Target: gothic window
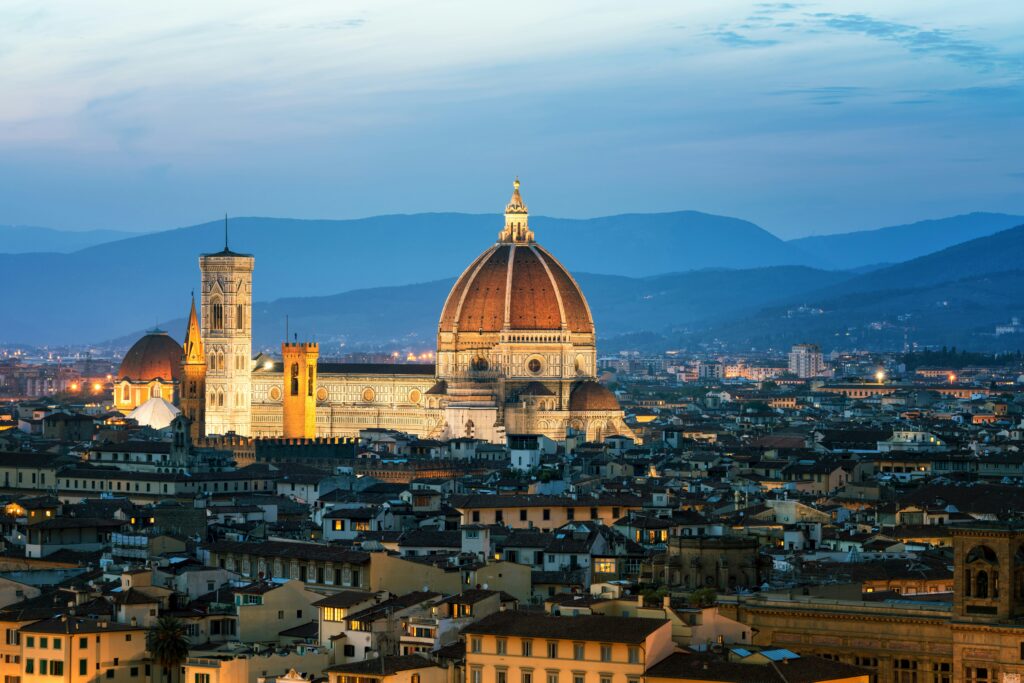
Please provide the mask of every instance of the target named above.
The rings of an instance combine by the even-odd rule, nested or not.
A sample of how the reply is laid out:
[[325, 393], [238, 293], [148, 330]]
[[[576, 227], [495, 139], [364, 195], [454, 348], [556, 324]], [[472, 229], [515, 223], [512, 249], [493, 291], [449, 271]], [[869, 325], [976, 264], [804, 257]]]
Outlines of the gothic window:
[[218, 296], [211, 300], [211, 328], [215, 330], [219, 330], [223, 329], [224, 322], [223, 309], [223, 305]]
[[226, 369], [225, 361], [225, 357], [223, 353], [218, 353], [217, 360], [217, 369], [222, 370]]
[[236, 329], [241, 330], [245, 330], [244, 305], [242, 304], [236, 304]]
[[312, 397], [314, 394], [314, 364], [308, 364], [307, 369], [307, 396]]
[[299, 391], [299, 368], [297, 363], [293, 363], [290, 368], [290, 395], [297, 396]]
[[965, 595], [980, 599], [997, 599], [999, 595], [999, 577], [998, 568], [999, 562], [997, 554], [989, 547], [982, 544], [971, 549], [965, 557], [964, 577], [967, 584], [965, 588]]

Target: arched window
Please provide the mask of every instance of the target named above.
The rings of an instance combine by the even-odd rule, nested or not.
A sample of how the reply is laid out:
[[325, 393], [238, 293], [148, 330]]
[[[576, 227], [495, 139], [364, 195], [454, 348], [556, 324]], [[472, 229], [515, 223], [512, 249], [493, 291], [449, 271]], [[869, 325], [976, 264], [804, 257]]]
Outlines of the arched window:
[[219, 297], [214, 297], [211, 301], [211, 328], [215, 330], [222, 330], [224, 325], [223, 305]]
[[217, 369], [222, 370], [226, 369], [225, 361], [225, 357], [222, 352], [218, 353], [217, 360]]
[[308, 364], [307, 369], [307, 396], [312, 397], [314, 388], [313, 386], [314, 382], [314, 364]]
[[964, 560], [968, 564], [980, 561], [992, 564], [998, 564], [998, 558], [994, 550], [987, 546], [983, 545], [979, 545], [971, 549]]
[[236, 304], [236, 329], [241, 330], [245, 330], [245, 325], [244, 304]]
[[299, 369], [297, 363], [292, 363], [290, 370], [290, 395], [297, 396], [299, 391]]
[[151, 398], [160, 397], [161, 393], [159, 384], [155, 384], [151, 386], [150, 392]]
[[126, 382], [122, 388], [122, 400], [126, 402], [130, 401], [130, 385]]

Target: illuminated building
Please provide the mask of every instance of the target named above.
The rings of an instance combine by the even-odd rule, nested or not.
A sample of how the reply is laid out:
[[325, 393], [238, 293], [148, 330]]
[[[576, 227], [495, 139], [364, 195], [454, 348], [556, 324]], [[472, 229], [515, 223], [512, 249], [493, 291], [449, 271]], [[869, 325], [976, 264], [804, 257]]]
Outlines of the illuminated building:
[[820, 348], [815, 344], [798, 344], [791, 347], [788, 358], [789, 372], [802, 379], [822, 376], [826, 374], [826, 369]]
[[[132, 346], [121, 363], [114, 386], [114, 408], [123, 413], [128, 413], [152, 398], [160, 398], [177, 403], [178, 387], [181, 376], [182, 347], [164, 331], [155, 329], [148, 332]], [[73, 390], [79, 390], [76, 385]]]
[[[477, 258], [458, 279], [444, 304], [438, 325], [437, 364], [335, 363], [320, 360], [317, 345], [284, 343], [282, 361], [251, 356], [251, 289], [254, 257], [225, 250], [200, 257], [202, 287], [200, 339], [195, 339], [195, 316], [190, 317], [182, 375], [187, 379], [182, 411], [193, 420], [194, 436], [234, 433], [240, 436], [304, 438], [354, 436], [366, 428], [387, 428], [434, 438], [472, 437], [504, 443], [506, 433], [539, 434], [562, 440], [570, 430], [594, 441], [613, 435], [632, 436], [615, 396], [596, 381], [595, 327], [586, 299], [568, 271], [534, 239], [517, 179], [498, 241]], [[205, 354], [205, 371], [196, 361]]]
[[956, 525], [951, 528], [953, 547], [953, 596], [924, 594], [919, 600], [863, 601], [819, 598], [807, 595], [764, 594], [738, 598], [734, 618], [752, 627], [756, 644], [781, 646], [874, 670], [879, 683], [951, 683], [958, 681], [985, 683], [1020, 681], [1024, 675], [1024, 648], [1020, 625], [1024, 612], [1024, 532], [1018, 524], [981, 523]]

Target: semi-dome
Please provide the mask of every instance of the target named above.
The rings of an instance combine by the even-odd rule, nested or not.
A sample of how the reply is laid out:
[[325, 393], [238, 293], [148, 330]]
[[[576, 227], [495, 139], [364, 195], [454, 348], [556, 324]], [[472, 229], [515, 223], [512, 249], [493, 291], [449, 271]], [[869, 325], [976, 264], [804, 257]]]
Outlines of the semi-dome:
[[620, 410], [618, 401], [614, 394], [607, 388], [595, 381], [584, 381], [578, 383], [571, 391], [569, 403], [569, 410], [575, 412]]
[[124, 357], [118, 372], [118, 378], [139, 381], [146, 381], [157, 379], [168, 381], [180, 379], [183, 347], [162, 330], [152, 330], [136, 342]]
[[566, 330], [577, 333], [593, 333], [594, 325], [588, 305], [579, 287], [566, 269], [548, 252], [535, 242], [527, 223], [527, 210], [519, 192], [519, 183], [516, 179], [514, 192], [505, 212], [505, 228], [499, 236], [499, 241], [478, 257], [460, 277], [452, 289], [443, 308], [439, 324], [439, 332], [487, 332], [537, 330]]

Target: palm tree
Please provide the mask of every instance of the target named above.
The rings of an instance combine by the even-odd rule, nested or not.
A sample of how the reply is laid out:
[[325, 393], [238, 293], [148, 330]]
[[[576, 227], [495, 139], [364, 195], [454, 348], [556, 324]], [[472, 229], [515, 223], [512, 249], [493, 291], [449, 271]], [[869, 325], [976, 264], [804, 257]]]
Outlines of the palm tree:
[[147, 647], [155, 662], [166, 672], [165, 677], [169, 675], [172, 671], [177, 672], [187, 659], [189, 647], [184, 623], [169, 614], [160, 617], [147, 633]]

